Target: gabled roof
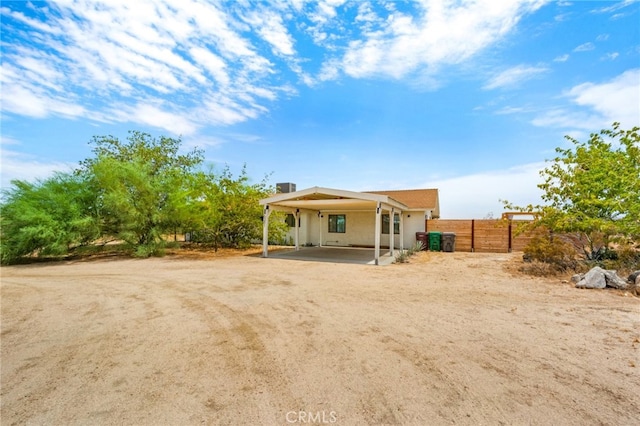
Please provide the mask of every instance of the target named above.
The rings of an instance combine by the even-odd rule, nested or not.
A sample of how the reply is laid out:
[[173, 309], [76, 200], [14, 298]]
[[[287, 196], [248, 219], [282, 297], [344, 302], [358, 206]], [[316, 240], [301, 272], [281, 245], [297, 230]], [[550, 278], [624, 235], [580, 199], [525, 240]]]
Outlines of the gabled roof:
[[407, 210], [408, 206], [385, 194], [378, 194], [363, 192], [357, 192], [327, 188], [319, 187], [314, 187], [289, 193], [283, 193], [277, 194], [259, 201], [261, 205], [268, 205], [290, 208], [303, 208], [316, 210], [333, 209], [337, 208], [353, 210], [375, 208], [378, 202], [402, 210]]
[[399, 190], [377, 191], [367, 191], [367, 193], [383, 195], [386, 195], [406, 205], [411, 209], [431, 210], [434, 217], [439, 217], [439, 196], [438, 189], [412, 189], [408, 190]]

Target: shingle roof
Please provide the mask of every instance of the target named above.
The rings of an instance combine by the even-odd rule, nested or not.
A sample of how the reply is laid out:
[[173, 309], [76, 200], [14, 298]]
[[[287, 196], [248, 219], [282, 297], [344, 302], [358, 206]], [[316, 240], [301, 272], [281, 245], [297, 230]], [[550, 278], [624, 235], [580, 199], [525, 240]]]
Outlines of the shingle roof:
[[364, 192], [375, 194], [386, 195], [400, 202], [413, 209], [419, 209], [432, 210], [434, 215], [435, 216], [439, 216], [439, 200], [438, 189], [412, 189], [408, 190], [399, 190], [377, 191], [366, 191]]

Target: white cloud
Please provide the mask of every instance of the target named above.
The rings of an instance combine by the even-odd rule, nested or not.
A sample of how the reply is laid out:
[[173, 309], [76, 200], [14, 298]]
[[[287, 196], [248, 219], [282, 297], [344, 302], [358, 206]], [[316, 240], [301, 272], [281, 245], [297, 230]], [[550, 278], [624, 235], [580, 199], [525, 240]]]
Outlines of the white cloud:
[[499, 170], [489, 171], [422, 183], [421, 187], [439, 188], [441, 217], [448, 219], [460, 219], [483, 218], [490, 214], [498, 218], [504, 210], [503, 205], [500, 200], [507, 200], [516, 205], [522, 206], [540, 204], [542, 191], [536, 186], [543, 181], [539, 173], [545, 167], [545, 163], [533, 163], [512, 167], [505, 170]]
[[555, 59], [554, 57], [554, 62], [565, 62], [569, 59], [570, 55], [568, 54], [564, 54], [559, 56], [558, 55]]
[[420, 14], [414, 18], [397, 12], [390, 13], [385, 27], [350, 43], [342, 60], [344, 72], [352, 77], [384, 76], [399, 78], [423, 68], [435, 70], [441, 65], [461, 63], [507, 35], [523, 15], [533, 12], [543, 5], [546, 1], [513, 1], [508, 3], [491, 1], [478, 1], [461, 4], [434, 0], [426, 0], [415, 6], [423, 8]]
[[610, 5], [596, 9], [593, 10], [592, 13], [607, 13], [614, 12], [618, 10], [622, 9], [637, 2], [637, 0], [624, 0], [619, 2], [615, 2]]
[[524, 81], [534, 78], [539, 75], [548, 72], [548, 68], [540, 66], [534, 66], [518, 65], [502, 72], [493, 77], [483, 88], [486, 90], [515, 86]]
[[605, 123], [596, 113], [585, 111], [573, 111], [563, 108], [558, 107], [549, 109], [532, 120], [532, 124], [539, 127], [555, 127], [567, 129], [572, 129], [595, 130], [594, 126], [599, 129], [612, 123]]
[[[36, 2], [32, 8], [33, 18], [2, 6], [3, 31], [25, 34], [15, 22], [28, 26], [29, 40], [3, 39], [2, 84], [3, 88], [1, 108], [4, 112], [40, 118], [60, 116], [115, 122], [130, 122], [157, 127], [175, 134], [195, 132], [204, 125], [234, 123], [268, 111], [262, 103], [274, 101], [281, 91], [269, 82], [274, 72], [272, 63], [245, 33], [256, 35], [268, 42], [279, 55], [293, 56], [293, 41], [287, 32], [281, 15], [271, 10], [261, 16], [260, 25], [249, 27], [235, 13], [236, 3], [223, 4], [224, 10], [212, 3], [190, 0], [176, 2], [168, 0], [148, 1], [111, 0], [106, 3], [90, 0], [60, 1], [41, 6]], [[202, 110], [208, 106], [211, 94], [231, 99], [237, 113], [232, 119], [228, 109], [218, 114], [201, 114]], [[158, 105], [178, 97], [183, 110]], [[74, 93], [82, 93], [81, 97], [69, 96]]]
[[336, 61], [329, 61], [324, 63], [318, 77], [322, 81], [331, 80], [336, 78], [339, 74], [340, 70], [340, 64]]
[[21, 80], [20, 70], [10, 64], [3, 64], [0, 76], [0, 82], [2, 83], [1, 104], [2, 109], [6, 111], [10, 111], [18, 114], [36, 118], [44, 118], [54, 114], [60, 115], [69, 118], [79, 117], [85, 113], [85, 109], [81, 106], [75, 103], [72, 99], [68, 99], [62, 91], [54, 90], [47, 90], [48, 84], [35, 84], [33, 85]]
[[[297, 80], [309, 85], [338, 78], [345, 73], [354, 77], [383, 77], [398, 78], [411, 74], [416, 87], [439, 87], [434, 75], [441, 65], [461, 63], [506, 36], [524, 15], [534, 12], [549, 0], [516, 0], [506, 3], [484, 0], [457, 3], [429, 0], [403, 5], [412, 12], [400, 13], [396, 4], [365, 1], [353, 4], [342, 0], [298, 1], [290, 3], [206, 2], [199, 0], [108, 0], [60, 0], [45, 5], [36, 2], [29, 5], [29, 16], [13, 10], [10, 3], [0, 9], [3, 20], [3, 30], [19, 36], [3, 39], [2, 69], [3, 101], [0, 107], [4, 112], [41, 118], [57, 116], [112, 122], [130, 122], [153, 126], [175, 133], [195, 133], [204, 126], [234, 124], [266, 113], [271, 103], [283, 94], [290, 94], [291, 82], [280, 66], [283, 61]], [[322, 64], [312, 64], [297, 52], [293, 28], [309, 35], [327, 52]], [[165, 103], [174, 99], [182, 106], [180, 110]], [[220, 111], [204, 111], [211, 107], [221, 107]]]
[[164, 109], [159, 106], [146, 103], [138, 103], [132, 106], [126, 105], [122, 105], [117, 111], [113, 111], [113, 116], [117, 117], [119, 122], [131, 122], [144, 124], [165, 130], [170, 133], [178, 135], [189, 135], [195, 133], [197, 126], [190, 117], [190, 114], [178, 111], [172, 111]]
[[518, 107], [506, 106], [497, 111], [496, 110], [496, 114], [503, 115], [516, 114], [520, 114], [533, 111], [531, 107]]
[[294, 43], [283, 22], [281, 15], [273, 11], [269, 11], [261, 9], [250, 14], [245, 20], [256, 28], [259, 35], [272, 46], [274, 53], [287, 56], [295, 54]]
[[581, 52], [590, 51], [595, 49], [595, 45], [591, 42], [587, 42], [576, 47], [573, 51], [576, 52]]
[[225, 139], [213, 136], [194, 136], [183, 140], [183, 149], [189, 149], [198, 148], [203, 149], [209, 147], [218, 147], [224, 144], [226, 141]]
[[333, 18], [337, 16], [336, 8], [340, 6], [345, 3], [345, 0], [322, 0], [317, 3], [317, 8], [315, 13], [310, 17], [312, 21], [319, 23], [324, 23]]
[[192, 57], [202, 65], [216, 80], [220, 85], [224, 87], [228, 86], [230, 82], [230, 78], [226, 70], [227, 64], [217, 55], [209, 50], [202, 47], [192, 47], [189, 52]]
[[607, 123], [607, 127], [614, 121], [620, 122], [623, 126], [630, 127], [640, 125], [640, 68], [629, 70], [609, 81], [601, 84], [589, 83], [584, 83], [574, 87], [567, 92], [567, 96], [576, 104], [593, 110]]
[[2, 144], [0, 147], [0, 162], [2, 166], [0, 184], [0, 188], [7, 189], [11, 186], [11, 180], [23, 180], [32, 182], [38, 179], [44, 179], [49, 177], [55, 172], [69, 172], [75, 168], [77, 164], [58, 162], [45, 163], [31, 156], [13, 151], [5, 149], [6, 142], [4, 136]]
[[533, 120], [533, 124], [539, 126], [547, 126], [595, 131], [604, 128], [608, 128], [615, 121], [620, 122], [623, 128], [629, 128], [640, 125], [640, 67], [625, 72], [606, 82], [598, 83], [587, 82], [573, 87], [565, 92], [564, 96], [581, 109], [557, 108], [551, 109]]

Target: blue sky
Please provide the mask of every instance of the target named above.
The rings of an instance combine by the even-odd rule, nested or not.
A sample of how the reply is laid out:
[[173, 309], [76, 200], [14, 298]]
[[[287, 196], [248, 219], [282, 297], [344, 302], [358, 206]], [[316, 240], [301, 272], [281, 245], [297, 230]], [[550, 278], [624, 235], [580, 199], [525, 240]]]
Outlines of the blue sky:
[[2, 40], [1, 141], [2, 187], [12, 179], [46, 178], [53, 170], [66, 171], [91, 154], [90, 138], [95, 135], [112, 135], [125, 139], [129, 129], [182, 138], [185, 148], [203, 147], [207, 161], [219, 170], [228, 165], [235, 174], [246, 164], [249, 175], [257, 182], [268, 174], [270, 183], [295, 182], [299, 189], [315, 186], [352, 190], [439, 188], [443, 218], [479, 218], [502, 213], [501, 198], [521, 204], [539, 203], [539, 171], [558, 146], [568, 147], [564, 134], [586, 141], [588, 135], [619, 121], [625, 128], [640, 125], [640, 3], [635, 1], [384, 1], [258, 1], [136, 0], [28, 2], [2, 0], [0, 12]]

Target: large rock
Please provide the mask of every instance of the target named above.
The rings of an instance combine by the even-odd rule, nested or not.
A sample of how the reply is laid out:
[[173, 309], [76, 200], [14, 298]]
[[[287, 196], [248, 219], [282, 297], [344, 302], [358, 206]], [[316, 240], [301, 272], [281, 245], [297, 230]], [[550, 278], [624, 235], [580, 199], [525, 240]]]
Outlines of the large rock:
[[605, 270], [599, 267], [595, 267], [585, 274], [576, 275], [572, 277], [572, 281], [577, 280], [576, 288], [597, 288], [601, 289], [607, 287], [619, 289], [626, 289], [630, 286], [625, 280], [617, 275], [615, 270]]
[[606, 282], [603, 268], [598, 267], [594, 267], [588, 272], [584, 276], [576, 285], [577, 288], [602, 289], [606, 288]]
[[610, 287], [623, 290], [628, 288], [628, 283], [622, 278], [618, 276], [614, 270], [604, 270], [605, 279], [607, 287]]
[[637, 283], [637, 279], [640, 275], [640, 269], [639, 271], [635, 271], [629, 275], [628, 280], [629, 283]]

